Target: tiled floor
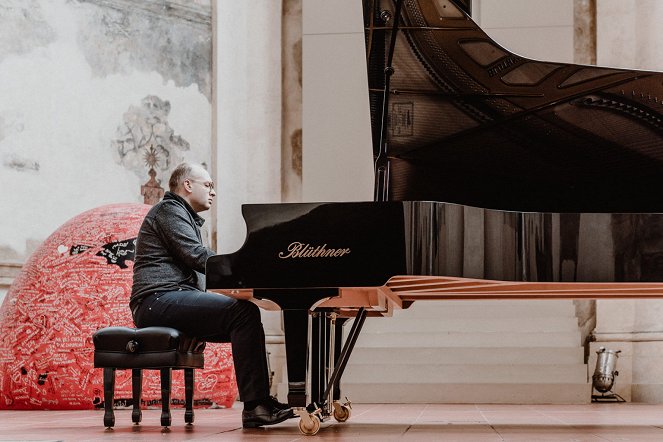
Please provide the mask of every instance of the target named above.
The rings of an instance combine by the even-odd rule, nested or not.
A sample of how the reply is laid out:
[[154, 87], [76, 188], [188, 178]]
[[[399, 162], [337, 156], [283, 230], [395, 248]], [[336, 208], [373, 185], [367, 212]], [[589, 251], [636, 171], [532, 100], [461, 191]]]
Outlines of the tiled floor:
[[298, 429], [298, 418], [275, 426], [253, 430], [243, 430], [240, 423], [241, 415], [240, 409], [196, 410], [195, 425], [188, 430], [183, 424], [183, 409], [174, 410], [173, 425], [167, 433], [162, 432], [159, 422], [160, 410], [144, 410], [141, 426], [131, 426], [130, 410], [117, 410], [115, 430], [104, 430], [102, 423], [103, 411], [0, 411], [0, 440], [65, 441], [84, 440], [88, 441], [133, 440], [139, 441], [194, 440], [252, 440], [275, 441], [314, 440], [392, 440], [495, 441], [663, 441], [663, 405], [624, 404], [558, 405], [458, 405], [436, 404], [384, 404], [374, 405], [358, 404], [353, 407], [351, 419], [343, 424], [332, 421], [325, 422], [318, 435], [312, 437], [302, 436]]

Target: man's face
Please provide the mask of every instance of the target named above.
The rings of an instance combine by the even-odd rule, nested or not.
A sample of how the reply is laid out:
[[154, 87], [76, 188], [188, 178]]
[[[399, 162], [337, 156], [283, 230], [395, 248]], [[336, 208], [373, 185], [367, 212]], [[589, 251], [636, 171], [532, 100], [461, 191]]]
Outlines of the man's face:
[[201, 212], [209, 209], [211, 206], [216, 193], [214, 189], [214, 184], [208, 172], [203, 167], [195, 167], [192, 171], [189, 177], [185, 181], [185, 186], [190, 193], [188, 195], [188, 201], [192, 208], [197, 212]]

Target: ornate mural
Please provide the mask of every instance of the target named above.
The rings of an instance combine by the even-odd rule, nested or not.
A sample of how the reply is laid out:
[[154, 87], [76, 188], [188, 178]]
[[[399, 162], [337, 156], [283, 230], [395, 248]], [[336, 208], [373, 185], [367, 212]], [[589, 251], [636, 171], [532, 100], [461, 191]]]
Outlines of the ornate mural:
[[[0, 182], [0, 187], [14, 189], [2, 196], [2, 206], [11, 208], [13, 216], [0, 219], [0, 264], [22, 264], [40, 243], [63, 222], [82, 211], [107, 203], [153, 201], [160, 197], [159, 182], [168, 177], [169, 169], [182, 160], [209, 164], [211, 153], [212, 10], [210, 0], [139, 1], [119, 0], [0, 0]], [[56, 197], [43, 189], [58, 189]], [[149, 172], [152, 168], [156, 173], [152, 182]]]
[[140, 106], [130, 106], [128, 110], [123, 117], [123, 124], [116, 129], [117, 138], [111, 142], [112, 146], [117, 152], [121, 164], [143, 177], [146, 166], [161, 171], [167, 171], [171, 164], [181, 162], [183, 158], [182, 152], [190, 150], [190, 144], [174, 133], [168, 122], [167, 118], [170, 111], [170, 103], [155, 96], [147, 96], [141, 102]]

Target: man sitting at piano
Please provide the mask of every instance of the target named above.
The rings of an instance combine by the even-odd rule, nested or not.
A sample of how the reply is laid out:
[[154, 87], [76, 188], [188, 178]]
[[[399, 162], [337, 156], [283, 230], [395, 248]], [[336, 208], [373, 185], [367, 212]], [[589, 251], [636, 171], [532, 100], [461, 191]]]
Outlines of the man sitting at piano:
[[243, 426], [249, 428], [275, 424], [294, 416], [292, 409], [269, 395], [269, 380], [264, 331], [258, 307], [251, 302], [204, 291], [204, 275], [206, 259], [215, 253], [203, 245], [200, 228], [205, 220], [197, 214], [209, 209], [216, 194], [210, 175], [202, 166], [183, 163], [174, 170], [169, 181], [169, 192], [165, 193], [163, 200], [150, 209], [142, 224], [137, 239], [132, 290], [130, 305], [135, 323], [137, 327], [165, 326], [177, 329], [188, 335], [211, 342], [231, 342], [240, 399], [245, 403], [242, 415]]

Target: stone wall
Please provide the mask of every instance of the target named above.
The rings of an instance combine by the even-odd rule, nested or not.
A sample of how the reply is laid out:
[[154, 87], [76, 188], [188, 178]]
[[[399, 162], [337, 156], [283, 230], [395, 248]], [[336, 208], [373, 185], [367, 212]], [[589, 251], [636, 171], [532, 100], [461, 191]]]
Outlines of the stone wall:
[[[619, 372], [613, 390], [631, 402], [663, 403], [663, 324], [660, 319], [663, 315], [663, 300], [602, 300], [597, 302], [597, 324], [594, 334], [595, 341], [591, 346], [589, 366], [591, 375], [596, 362], [596, 351], [602, 346], [612, 350], [622, 350], [616, 366]], [[663, 2], [656, 0], [596, 0], [596, 27], [597, 65], [663, 71], [663, 35], [660, 31], [660, 24], [663, 19]]]
[[573, 0], [473, 0], [473, 18], [487, 34], [510, 50], [520, 55], [540, 60], [572, 63], [574, 59], [574, 15]]
[[663, 34], [660, 29], [660, 24], [663, 19], [663, 3], [659, 0], [597, 0], [597, 64], [601, 65], [634, 69], [641, 69], [663, 71]]
[[165, 183], [170, 171], [182, 160], [210, 163], [211, 142], [211, 6], [209, 0], [169, 1], [166, 9], [162, 1], [94, 0], [71, 1], [59, 0], [0, 0], [0, 171], [0, 207], [6, 210], [0, 220], [0, 282], [10, 277], [13, 266], [20, 265], [45, 238], [68, 219], [90, 208], [117, 202], [143, 202], [140, 185], [147, 182], [149, 165], [153, 165], [158, 179]]

